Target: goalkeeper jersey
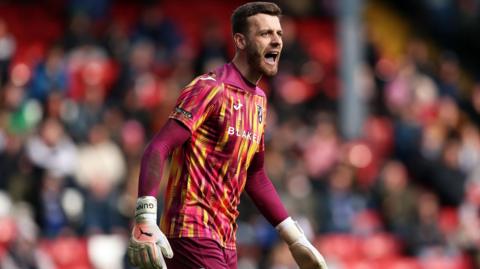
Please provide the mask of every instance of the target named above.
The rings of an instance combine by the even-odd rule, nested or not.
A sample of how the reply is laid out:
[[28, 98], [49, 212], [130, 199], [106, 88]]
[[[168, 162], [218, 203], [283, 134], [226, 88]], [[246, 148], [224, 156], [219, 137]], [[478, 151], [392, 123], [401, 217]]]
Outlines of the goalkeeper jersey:
[[222, 247], [235, 250], [235, 235], [237, 228], [236, 219], [239, 214], [237, 208], [245, 184], [248, 167], [255, 153], [264, 150], [264, 133], [266, 117], [266, 97], [263, 90], [245, 80], [232, 62], [228, 63], [214, 71], [196, 78], [183, 90], [170, 117], [179, 121], [191, 131], [191, 138], [181, 146], [175, 149], [172, 156], [169, 178], [165, 198], [165, 206], [161, 221], [161, 229], [169, 238], [190, 237], [214, 238]]

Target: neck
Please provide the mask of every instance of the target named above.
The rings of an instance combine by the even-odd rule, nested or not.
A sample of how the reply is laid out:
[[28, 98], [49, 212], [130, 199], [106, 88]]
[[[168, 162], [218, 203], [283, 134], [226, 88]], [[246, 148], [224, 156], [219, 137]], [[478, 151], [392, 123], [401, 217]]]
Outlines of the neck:
[[262, 74], [253, 70], [252, 69], [249, 64], [246, 57], [242, 57], [239, 53], [236, 53], [232, 61], [232, 62], [236, 67], [245, 79], [252, 83], [252, 84], [256, 85], [261, 78]]

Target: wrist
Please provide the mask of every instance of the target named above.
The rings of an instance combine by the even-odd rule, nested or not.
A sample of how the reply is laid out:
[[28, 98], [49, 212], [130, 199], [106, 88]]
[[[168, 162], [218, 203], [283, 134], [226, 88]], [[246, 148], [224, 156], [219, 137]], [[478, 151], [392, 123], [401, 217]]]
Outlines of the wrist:
[[305, 237], [303, 230], [302, 230], [296, 221], [295, 221], [290, 217], [288, 217], [288, 218], [284, 220], [275, 227], [279, 234], [282, 239], [289, 245], [290, 245]]
[[155, 197], [151, 196], [142, 196], [137, 199], [135, 214], [135, 218], [136, 222], [152, 222], [156, 223], [157, 215], [157, 201]]

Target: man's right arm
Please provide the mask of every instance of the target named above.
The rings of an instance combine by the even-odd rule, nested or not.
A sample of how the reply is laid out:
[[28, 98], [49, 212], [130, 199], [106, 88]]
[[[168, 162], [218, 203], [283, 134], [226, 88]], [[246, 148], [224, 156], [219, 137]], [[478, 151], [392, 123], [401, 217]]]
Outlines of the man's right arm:
[[173, 258], [173, 252], [166, 236], [162, 233], [157, 225], [157, 202], [156, 198], [158, 189], [166, 159], [173, 149], [180, 146], [188, 140], [190, 136], [190, 131], [179, 122], [170, 118], [167, 122], [155, 136], [146, 148], [142, 157], [139, 184], [138, 196], [135, 213], [135, 221], [127, 252], [128, 257], [132, 265], [145, 269], [151, 268], [160, 269], [166, 269], [166, 264], [164, 258]]
[[174, 148], [178, 147], [185, 143], [208, 116], [215, 107], [218, 94], [223, 88], [206, 80], [197, 79], [184, 89], [177, 101], [175, 108], [170, 115], [168, 121], [156, 135], [146, 148], [142, 157], [140, 174], [138, 186], [138, 196], [135, 214], [135, 221], [127, 252], [130, 262], [135, 266], [145, 269], [153, 268], [158, 269], [166, 269], [166, 264], [164, 258], [173, 258], [173, 252], [166, 237], [159, 228], [156, 221], [157, 213], [157, 203], [156, 198], [166, 160]]
[[169, 155], [176, 147], [180, 146], [188, 140], [191, 134], [189, 130], [181, 123], [173, 119], [169, 119], [167, 122], [155, 136], [146, 148], [142, 157], [138, 188], [138, 197], [149, 196], [157, 197], [160, 182], [163, 172], [165, 162]]

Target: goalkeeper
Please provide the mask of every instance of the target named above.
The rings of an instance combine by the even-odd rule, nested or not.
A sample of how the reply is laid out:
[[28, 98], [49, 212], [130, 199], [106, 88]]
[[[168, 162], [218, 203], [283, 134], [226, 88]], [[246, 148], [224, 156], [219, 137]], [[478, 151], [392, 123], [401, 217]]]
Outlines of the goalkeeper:
[[[264, 138], [267, 102], [265, 93], [256, 85], [263, 75], [272, 76], [276, 74], [282, 46], [282, 30], [279, 18], [282, 12], [276, 4], [264, 2], [251, 2], [238, 7], [231, 16], [233, 39], [236, 51], [232, 61], [207, 74], [198, 77], [184, 88], [167, 122], [155, 136], [147, 147], [142, 158], [135, 221], [128, 249], [128, 258], [132, 264], [143, 269], [154, 268], [203, 268], [214, 269], [237, 268], [236, 245], [235, 241], [237, 210], [241, 193], [245, 190], [265, 217], [278, 231], [281, 238], [287, 243], [294, 258], [300, 268], [327, 268], [324, 259], [306, 238], [299, 226], [288, 215], [264, 168]], [[164, 164], [169, 155], [172, 154], [170, 171], [164, 200], [165, 204], [158, 228], [157, 224], [157, 203], [156, 198]]]

